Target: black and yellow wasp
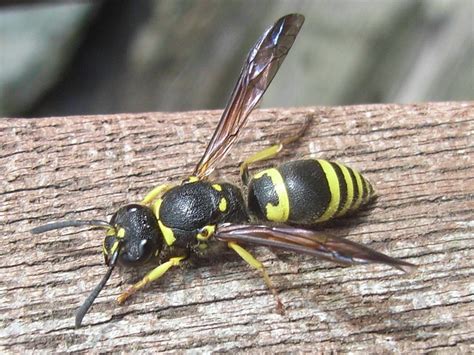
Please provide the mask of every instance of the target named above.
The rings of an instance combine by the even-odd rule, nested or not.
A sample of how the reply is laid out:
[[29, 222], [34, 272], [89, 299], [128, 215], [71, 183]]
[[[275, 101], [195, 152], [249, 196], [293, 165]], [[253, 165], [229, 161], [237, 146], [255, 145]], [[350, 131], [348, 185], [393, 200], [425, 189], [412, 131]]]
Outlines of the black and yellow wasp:
[[246, 204], [241, 188], [229, 183], [220, 183], [210, 180], [209, 176], [231, 148], [249, 115], [261, 99], [291, 47], [304, 21], [304, 16], [297, 14], [291, 14], [281, 18], [261, 36], [248, 55], [235, 88], [204, 154], [189, 178], [176, 185], [160, 185], [147, 194], [142, 201], [121, 207], [112, 217], [109, 223], [98, 220], [56, 222], [32, 229], [34, 234], [71, 226], [105, 227], [107, 233], [103, 243], [103, 252], [108, 270], [101, 281], [79, 309], [76, 316], [76, 327], [80, 326], [83, 318], [105, 284], [117, 264], [130, 267], [151, 263], [158, 265], [140, 281], [118, 296], [118, 302], [122, 303], [135, 292], [159, 278], [171, 268], [193, 257], [212, 257], [212, 252], [221, 247], [231, 248], [250, 265], [261, 272], [266, 284], [275, 296], [279, 311], [284, 309], [263, 265], [244, 248], [242, 244], [260, 245], [288, 251], [307, 254], [346, 265], [374, 263], [382, 263], [409, 273], [415, 266], [407, 262], [389, 257], [357, 243], [310, 229], [314, 225], [356, 210], [375, 195], [370, 182], [355, 170], [334, 162], [310, 159], [287, 162], [277, 167], [264, 170], [251, 177], [248, 169], [251, 164], [275, 156], [290, 139], [264, 149], [245, 160], [240, 167], [241, 179], [248, 192]]

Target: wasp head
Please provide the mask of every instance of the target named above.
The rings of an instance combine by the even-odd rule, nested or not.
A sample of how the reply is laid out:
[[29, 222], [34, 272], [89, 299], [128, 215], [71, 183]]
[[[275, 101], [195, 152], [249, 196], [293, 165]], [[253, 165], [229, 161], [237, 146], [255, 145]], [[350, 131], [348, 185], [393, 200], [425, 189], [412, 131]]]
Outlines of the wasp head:
[[103, 252], [106, 265], [110, 265], [111, 259], [116, 250], [120, 249], [117, 262], [124, 266], [130, 267], [142, 265], [157, 257], [161, 251], [163, 244], [163, 238], [158, 223], [157, 219], [151, 209], [145, 206], [137, 204], [130, 204], [121, 208], [112, 216], [109, 229], [103, 243]]

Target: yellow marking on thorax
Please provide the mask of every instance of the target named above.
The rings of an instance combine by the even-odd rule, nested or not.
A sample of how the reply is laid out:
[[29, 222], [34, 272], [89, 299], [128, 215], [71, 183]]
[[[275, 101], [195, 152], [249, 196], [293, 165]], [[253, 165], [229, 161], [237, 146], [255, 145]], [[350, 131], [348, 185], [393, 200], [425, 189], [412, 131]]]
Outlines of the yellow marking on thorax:
[[216, 226], [214, 225], [208, 225], [204, 227], [203, 227], [201, 232], [196, 235], [196, 238], [200, 241], [207, 241], [213, 234], [214, 236]]
[[218, 207], [221, 212], [225, 212], [227, 208], [227, 200], [223, 197], [222, 197], [218, 206]]
[[159, 226], [164, 238], [167, 245], [170, 246], [176, 241], [176, 239], [173, 232], [171, 228], [167, 227], [160, 221], [158, 221]]
[[176, 241], [176, 239], [172, 230], [172, 229], [164, 225], [159, 219], [159, 211], [163, 200], [160, 198], [154, 203], [152, 209], [158, 221], [159, 226], [164, 238], [167, 245], [170, 246]]
[[328, 161], [324, 160], [317, 160], [324, 172], [327, 180], [330, 191], [331, 198], [328, 206], [322, 216], [318, 218], [317, 222], [321, 222], [326, 221], [333, 217], [338, 209], [340, 198], [340, 193], [339, 180], [337, 176], [336, 172], [333, 167]]
[[189, 178], [183, 181], [183, 183], [191, 183], [196, 182], [200, 180], [198, 177], [194, 176], [190, 176]]
[[198, 246], [199, 250], [203, 251], [207, 249], [208, 248], [208, 244], [206, 243], [199, 243]]
[[347, 197], [344, 205], [340, 211], [339, 210], [338, 216], [341, 216], [348, 212], [349, 209], [353, 201], [354, 195], [354, 187], [353, 185], [351, 176], [347, 167], [341, 164], [337, 163], [336, 163], [340, 168], [343, 174], [346, 186], [347, 192]]
[[163, 198], [160, 198], [156, 200], [152, 206], [153, 213], [154, 213], [156, 218], [159, 219], [159, 211], [163, 200], [161, 199]]
[[278, 198], [278, 204], [273, 206], [270, 202], [265, 206], [266, 212], [266, 218], [271, 221], [280, 222], [286, 222], [288, 219], [290, 211], [289, 199], [286, 187], [284, 183], [283, 178], [278, 170], [274, 168], [271, 168], [258, 173], [254, 176], [254, 179], [257, 179], [267, 175], [271, 180]]
[[166, 192], [170, 190], [173, 186], [171, 185], [166, 184], [162, 184], [152, 189], [144, 198], [141, 202], [141, 204], [146, 205], [150, 204], [154, 199]]
[[[218, 207], [221, 212], [225, 212], [227, 208], [227, 201], [223, 196], [220, 200]], [[212, 187], [215, 190], [219, 192], [222, 192], [222, 186], [219, 184], [213, 184]]]

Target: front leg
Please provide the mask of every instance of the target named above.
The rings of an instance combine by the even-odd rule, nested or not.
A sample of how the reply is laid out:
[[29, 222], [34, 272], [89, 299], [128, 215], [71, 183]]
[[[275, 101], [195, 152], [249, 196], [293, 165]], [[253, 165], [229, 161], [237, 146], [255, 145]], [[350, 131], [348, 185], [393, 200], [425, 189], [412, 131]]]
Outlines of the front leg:
[[129, 297], [144, 287], [148, 284], [158, 279], [166, 273], [172, 266], [177, 266], [181, 264], [179, 263], [187, 257], [184, 256], [180, 256], [176, 257], [172, 257], [166, 262], [160, 265], [148, 273], [143, 279], [132, 286], [118, 297], [117, 300], [119, 304], [123, 304]]
[[154, 200], [161, 195], [168, 191], [172, 188], [174, 187], [174, 185], [166, 184], [162, 184], [152, 189], [144, 198], [141, 202], [141, 204], [145, 205], [149, 205]]

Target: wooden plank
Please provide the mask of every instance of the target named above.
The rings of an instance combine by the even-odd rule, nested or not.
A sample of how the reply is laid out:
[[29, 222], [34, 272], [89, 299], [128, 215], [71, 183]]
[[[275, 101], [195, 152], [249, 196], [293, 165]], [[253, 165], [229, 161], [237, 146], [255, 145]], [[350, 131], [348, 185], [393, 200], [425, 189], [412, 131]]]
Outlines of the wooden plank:
[[416, 273], [407, 276], [383, 266], [340, 267], [305, 256], [277, 253], [260, 247], [255, 253], [266, 265], [287, 309], [285, 317], [276, 314], [274, 301], [259, 275], [231, 254], [198, 268], [171, 272], [161, 281], [140, 293], [124, 306], [117, 306], [113, 300], [127, 285], [142, 276], [144, 270], [116, 272], [85, 320], [83, 329], [74, 329], [74, 312], [105, 272], [100, 253], [103, 234], [99, 231], [70, 229], [34, 236], [28, 232], [33, 226], [64, 218], [103, 218], [111, 215], [118, 206], [139, 199], [154, 185], [169, 181], [179, 181], [190, 173], [202, 153], [219, 117], [219, 112], [154, 113], [24, 119], [4, 119], [0, 121], [0, 173], [1, 272], [0, 285], [0, 349], [13, 353], [27, 350], [62, 351], [127, 351], [145, 349], [156, 351], [296, 351], [419, 352], [454, 349], [459, 352], [471, 351], [474, 334], [473, 217], [474, 173], [473, 160], [474, 102], [408, 105], [378, 105], [261, 110], [254, 113], [240, 139], [219, 171], [219, 178], [238, 183], [237, 163], [250, 154], [282, 137], [297, 131], [308, 115], [315, 117], [305, 136], [283, 152], [275, 162], [313, 155], [337, 160], [362, 171], [374, 184], [380, 196], [372, 207], [330, 226], [333, 233], [368, 245], [378, 250], [420, 265]]

